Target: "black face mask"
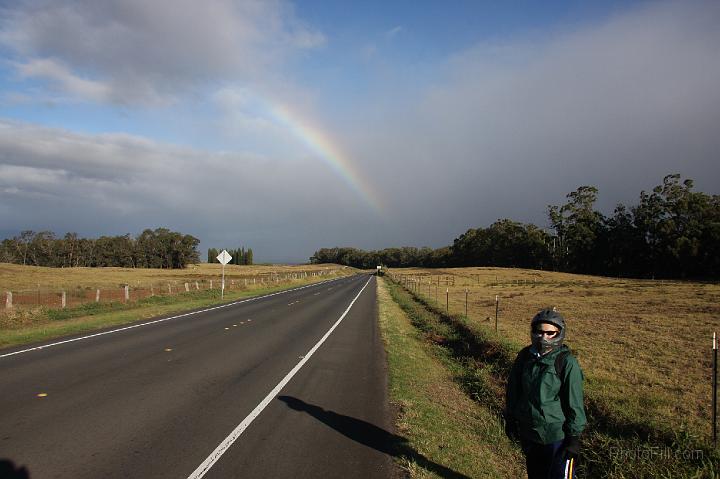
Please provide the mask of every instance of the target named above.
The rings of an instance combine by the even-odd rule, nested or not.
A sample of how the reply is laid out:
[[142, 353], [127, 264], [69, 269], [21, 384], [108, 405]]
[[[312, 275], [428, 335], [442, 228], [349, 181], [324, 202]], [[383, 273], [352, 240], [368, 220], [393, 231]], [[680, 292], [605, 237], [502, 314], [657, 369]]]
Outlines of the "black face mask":
[[558, 333], [551, 338], [542, 334], [538, 334], [531, 330], [531, 340], [532, 344], [539, 353], [543, 355], [546, 354], [562, 345], [564, 338], [564, 331], [561, 329]]

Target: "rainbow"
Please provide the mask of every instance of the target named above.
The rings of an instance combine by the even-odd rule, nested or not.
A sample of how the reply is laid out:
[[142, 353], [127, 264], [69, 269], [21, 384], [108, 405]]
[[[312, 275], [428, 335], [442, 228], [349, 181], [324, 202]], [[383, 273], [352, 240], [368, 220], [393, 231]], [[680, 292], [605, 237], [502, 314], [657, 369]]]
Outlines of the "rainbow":
[[284, 105], [277, 103], [273, 103], [269, 110], [273, 119], [284, 126], [313, 151], [334, 171], [369, 205], [378, 213], [382, 211], [380, 197], [371, 185], [353, 165], [351, 160], [339, 149], [323, 131], [316, 127], [308, 120], [303, 118]]

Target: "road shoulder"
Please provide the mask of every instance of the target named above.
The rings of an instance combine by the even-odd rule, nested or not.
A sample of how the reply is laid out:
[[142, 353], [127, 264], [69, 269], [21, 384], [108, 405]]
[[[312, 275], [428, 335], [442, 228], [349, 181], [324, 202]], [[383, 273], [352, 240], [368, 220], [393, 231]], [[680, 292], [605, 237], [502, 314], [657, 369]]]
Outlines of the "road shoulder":
[[430, 345], [393, 300], [384, 281], [380, 278], [378, 285], [379, 320], [387, 353], [390, 401], [396, 406], [399, 412], [396, 422], [398, 436], [405, 439], [406, 453], [399, 463], [412, 478], [446, 477], [509, 478], [521, 477], [524, 473], [522, 457], [504, 436], [500, 423], [493, 413], [467, 397], [453, 378], [453, 374], [438, 357], [443, 351]]

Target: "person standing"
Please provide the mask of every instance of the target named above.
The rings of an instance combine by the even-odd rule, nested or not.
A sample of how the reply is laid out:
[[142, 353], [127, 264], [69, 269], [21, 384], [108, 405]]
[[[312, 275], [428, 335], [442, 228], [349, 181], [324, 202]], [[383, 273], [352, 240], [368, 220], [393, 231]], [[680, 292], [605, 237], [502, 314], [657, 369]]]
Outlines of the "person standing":
[[508, 378], [506, 392], [505, 431], [510, 439], [519, 440], [525, 457], [529, 479], [574, 479], [580, 450], [580, 437], [586, 425], [583, 395], [584, 376], [577, 360], [564, 343], [566, 328], [565, 319], [553, 308], [547, 308], [538, 312], [531, 321], [531, 344], [520, 351], [515, 359]]

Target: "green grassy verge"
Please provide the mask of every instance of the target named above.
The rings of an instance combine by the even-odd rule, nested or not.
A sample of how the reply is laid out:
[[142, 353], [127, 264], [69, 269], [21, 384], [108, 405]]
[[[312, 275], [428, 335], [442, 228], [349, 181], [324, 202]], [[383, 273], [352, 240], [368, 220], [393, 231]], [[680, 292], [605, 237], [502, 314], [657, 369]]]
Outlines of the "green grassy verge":
[[219, 290], [192, 291], [171, 296], [155, 296], [129, 303], [116, 302], [106, 303], [90, 303], [73, 308], [59, 309], [44, 309], [35, 312], [35, 317], [31, 323], [13, 327], [0, 329], [0, 349], [49, 340], [65, 336], [90, 332], [101, 329], [126, 324], [159, 316], [211, 306], [297, 287], [318, 281], [307, 280], [267, 287], [244, 290], [226, 290], [224, 300], [221, 302]]
[[492, 411], [469, 398], [454, 380], [454, 372], [448, 369], [448, 357], [421, 332], [413, 326], [407, 316], [394, 300], [398, 287], [380, 279], [378, 290], [380, 324], [386, 348], [388, 361], [390, 399], [398, 408], [397, 435], [403, 437], [398, 456], [402, 457], [401, 465], [412, 478], [518, 478], [524, 475], [524, 461], [517, 447], [506, 439], [499, 419]]
[[[601, 394], [592, 394], [598, 386], [590, 376], [586, 382], [586, 405], [589, 422], [584, 438], [583, 455], [579, 471], [580, 477], [605, 477], [617, 479], [644, 478], [718, 478], [720, 456], [707, 443], [689, 435], [686, 431], [672, 431], [653, 427], [652, 418], [635, 418], [631, 421], [613, 413], [618, 408], [605, 403]], [[434, 345], [433, 352], [451, 372], [454, 382], [462, 388], [466, 396], [489, 408], [497, 417], [503, 409], [505, 381], [514, 357], [523, 345], [513, 343], [498, 336], [486, 326], [469, 322], [463, 316], [449, 315], [398, 285], [388, 281], [388, 287], [393, 299], [402, 309], [417, 330]], [[499, 442], [496, 435], [479, 438], [483, 442], [493, 444]]]

